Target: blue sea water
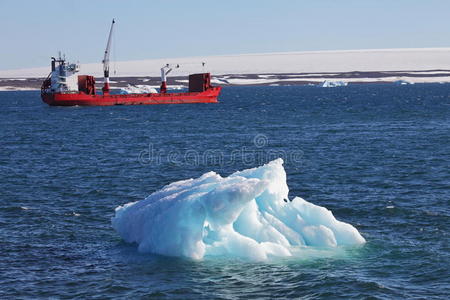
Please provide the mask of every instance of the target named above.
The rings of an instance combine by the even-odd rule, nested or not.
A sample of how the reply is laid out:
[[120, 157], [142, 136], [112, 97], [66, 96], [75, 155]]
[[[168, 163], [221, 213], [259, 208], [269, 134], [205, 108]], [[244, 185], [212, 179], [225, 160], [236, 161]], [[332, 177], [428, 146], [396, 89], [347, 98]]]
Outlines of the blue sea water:
[[[406, 86], [382, 85], [357, 85], [339, 88], [293, 87], [224, 87], [219, 104], [94, 107], [49, 107], [41, 102], [39, 92], [0, 92], [0, 298], [157, 298], [202, 299], [303, 298], [446, 299], [450, 293], [450, 85], [422, 84]], [[137, 253], [136, 246], [123, 243], [111, 227], [110, 220], [117, 205], [140, 200], [170, 182], [195, 177], [212, 170], [225, 176], [235, 171], [263, 164], [278, 155], [284, 158], [291, 194], [332, 210], [336, 217], [355, 226], [368, 242], [359, 248], [327, 250], [309, 256], [263, 262], [251, 262], [237, 259], [208, 257], [201, 261]]]

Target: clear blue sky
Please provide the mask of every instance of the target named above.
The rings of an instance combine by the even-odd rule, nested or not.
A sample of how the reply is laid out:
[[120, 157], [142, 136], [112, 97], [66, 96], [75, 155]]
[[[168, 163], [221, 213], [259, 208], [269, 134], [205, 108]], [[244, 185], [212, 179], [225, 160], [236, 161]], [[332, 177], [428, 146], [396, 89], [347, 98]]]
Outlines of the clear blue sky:
[[49, 65], [49, 57], [56, 55], [58, 50], [64, 51], [72, 61], [78, 60], [82, 63], [97, 62], [101, 61], [111, 20], [114, 16], [117, 21], [115, 47], [117, 60], [251, 53], [290, 51], [384, 48], [450, 47], [450, 0], [444, 0], [240, 0], [208, 1], [198, 0], [165, 0], [129, 1], [79, 0], [74, 1], [56, 0], [0, 0], [0, 69], [24, 68]]

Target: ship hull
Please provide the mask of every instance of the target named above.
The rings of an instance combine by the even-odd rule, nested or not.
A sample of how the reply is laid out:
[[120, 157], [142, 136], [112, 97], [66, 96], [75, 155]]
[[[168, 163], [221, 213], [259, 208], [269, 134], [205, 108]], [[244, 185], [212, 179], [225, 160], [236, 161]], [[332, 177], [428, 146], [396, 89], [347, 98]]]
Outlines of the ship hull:
[[100, 106], [123, 105], [142, 105], [165, 104], [177, 104], [200, 103], [218, 103], [217, 99], [221, 90], [221, 87], [212, 87], [202, 92], [170, 93], [133, 94], [119, 95], [108, 94], [100, 95], [101, 94], [91, 95], [80, 92], [81, 93], [42, 93], [41, 96], [43, 101], [49, 105], [54, 106]]

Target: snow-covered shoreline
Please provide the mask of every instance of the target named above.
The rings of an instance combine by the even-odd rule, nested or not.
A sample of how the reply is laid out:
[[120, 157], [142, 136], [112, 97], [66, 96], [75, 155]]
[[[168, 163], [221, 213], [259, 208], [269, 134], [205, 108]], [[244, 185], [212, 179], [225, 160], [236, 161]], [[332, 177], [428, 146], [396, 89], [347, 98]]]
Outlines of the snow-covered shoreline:
[[[227, 86], [282, 86], [305, 85], [311, 85], [323, 87], [333, 87], [360, 84], [392, 83], [400, 85], [422, 83], [450, 83], [450, 70], [431, 70], [425, 71], [352, 72], [334, 73], [262, 74], [241, 74], [213, 75], [211, 80], [214, 85]], [[116, 77], [110, 81], [112, 89], [118, 89], [130, 91], [141, 90], [158, 89], [160, 84], [160, 78], [156, 76], [139, 76], [137, 77]], [[21, 78], [17, 79], [11, 78], [6, 79], [0, 79], [0, 91], [18, 91], [39, 90], [44, 78]], [[188, 85], [188, 79], [184, 76], [169, 77], [168, 86], [169, 90], [175, 90], [186, 89]], [[96, 85], [99, 91], [103, 84], [103, 78], [96, 78]]]
[[[188, 83], [186, 76], [193, 73], [210, 72], [213, 77], [212, 83], [223, 86], [236, 85], [322, 85], [325, 81], [334, 85], [337, 81], [340, 85], [368, 83], [450, 83], [450, 48], [425, 48], [423, 49], [384, 49], [333, 51], [317, 51], [251, 54], [159, 59], [152, 59], [136, 61], [122, 61], [116, 63], [117, 73], [112, 72], [112, 88], [120, 89], [129, 85], [148, 85], [152, 87], [159, 87], [160, 67], [168, 63], [175, 63], [180, 64], [180, 68], [173, 71], [169, 79], [169, 85], [187, 87]], [[9, 90], [38, 90], [42, 81], [48, 74], [50, 67], [10, 70], [0, 70], [0, 91]], [[99, 62], [89, 64], [81, 64], [80, 74], [89, 74], [97, 77], [97, 83], [101, 84], [102, 67]], [[202, 67], [202, 62], [206, 62], [206, 66]], [[72, 60], [78, 59], [73, 56]]]
[[[358, 50], [287, 52], [213, 56], [153, 59], [129, 61], [120, 61], [116, 63], [118, 77], [153, 76], [159, 76], [161, 66], [170, 63], [180, 64], [180, 68], [173, 72], [173, 76], [184, 76], [191, 73], [207, 71], [215, 75], [236, 74], [271, 74], [294, 73], [310, 73], [368, 71], [437, 70], [450, 70], [450, 48], [413, 48], [409, 49], [380, 49]], [[50, 65], [45, 67], [10, 70], [0, 70], [0, 78], [28, 78], [45, 77], [49, 74]], [[102, 77], [102, 63], [85, 63], [81, 62], [81, 73]], [[78, 57], [70, 57], [69, 60], [77, 61]], [[202, 67], [202, 62], [206, 62], [206, 67]]]

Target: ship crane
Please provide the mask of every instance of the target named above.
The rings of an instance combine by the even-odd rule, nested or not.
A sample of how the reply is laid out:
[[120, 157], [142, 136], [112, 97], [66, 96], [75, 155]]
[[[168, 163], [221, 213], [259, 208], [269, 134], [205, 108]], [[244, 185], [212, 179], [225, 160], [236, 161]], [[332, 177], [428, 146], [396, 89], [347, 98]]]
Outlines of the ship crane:
[[115, 22], [114, 18], [112, 22], [106, 47], [104, 55], [104, 58], [102, 62], [103, 64], [104, 77], [104, 81], [103, 94], [109, 94], [110, 89], [109, 82], [109, 61], [111, 44], [113, 29]]
[[178, 68], [180, 67], [179, 64], [174, 65], [168, 64], [167, 64], [161, 68], [161, 80], [160, 93], [166, 93], [167, 91], [167, 76], [174, 68]]

